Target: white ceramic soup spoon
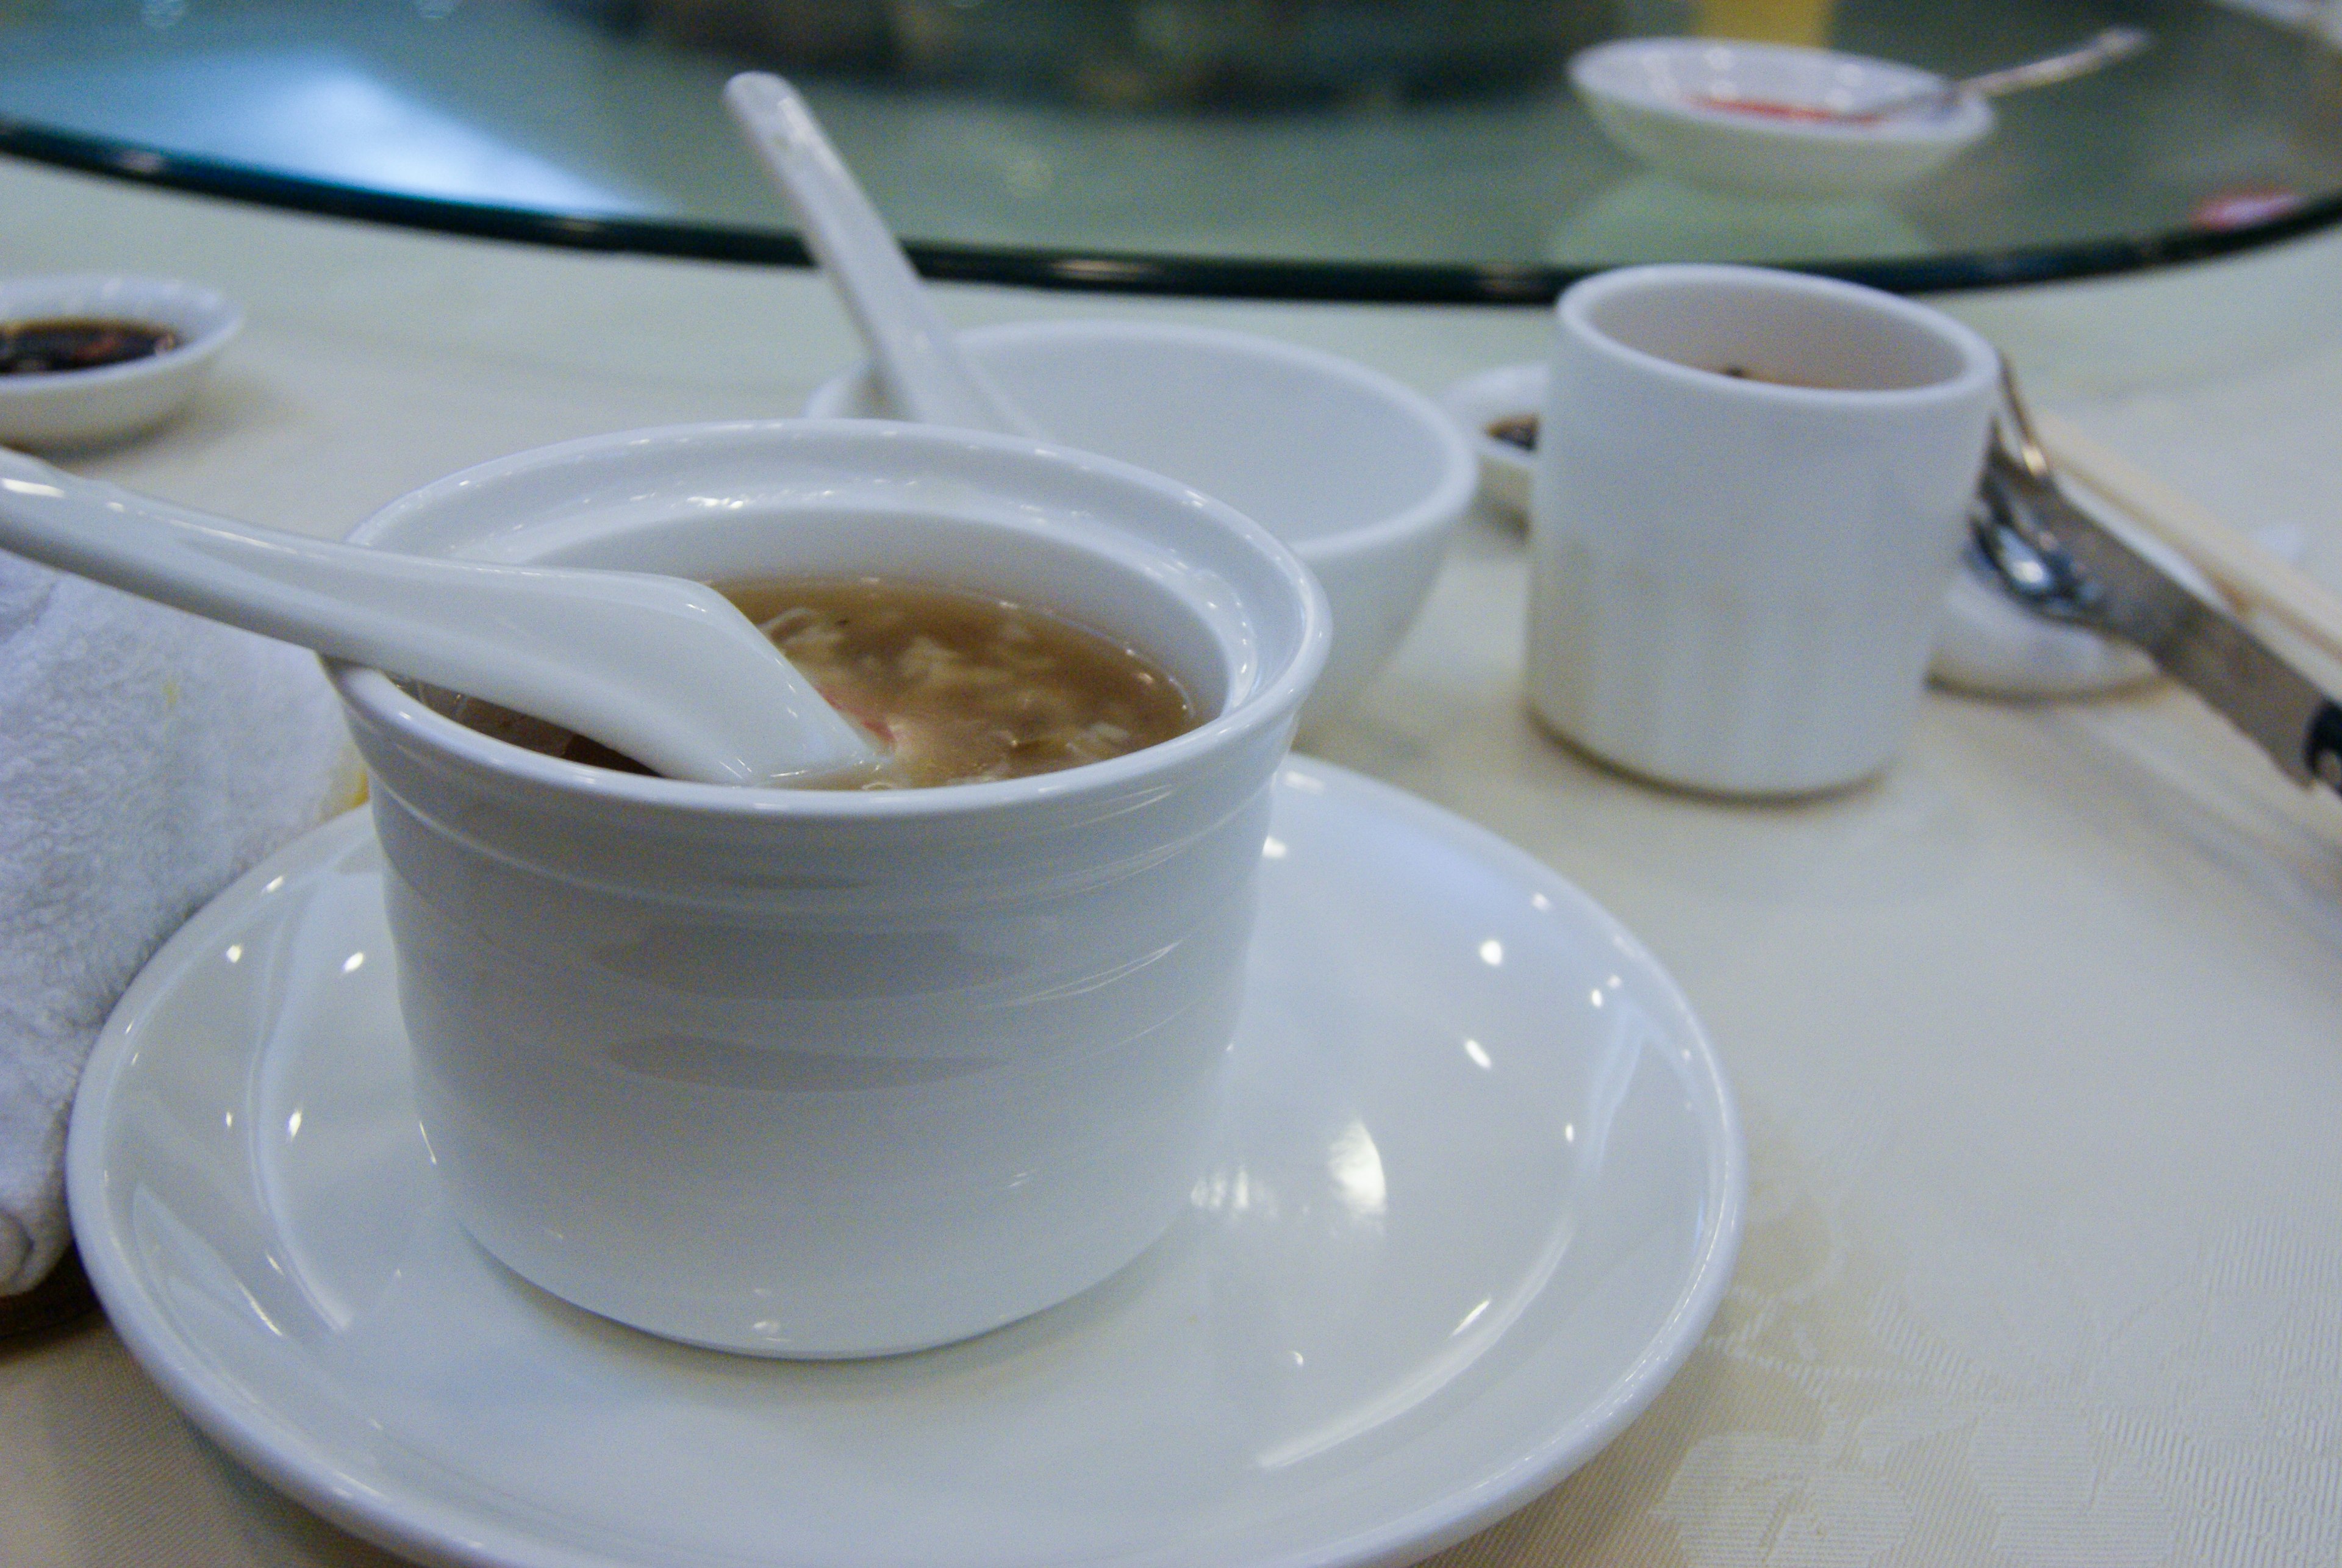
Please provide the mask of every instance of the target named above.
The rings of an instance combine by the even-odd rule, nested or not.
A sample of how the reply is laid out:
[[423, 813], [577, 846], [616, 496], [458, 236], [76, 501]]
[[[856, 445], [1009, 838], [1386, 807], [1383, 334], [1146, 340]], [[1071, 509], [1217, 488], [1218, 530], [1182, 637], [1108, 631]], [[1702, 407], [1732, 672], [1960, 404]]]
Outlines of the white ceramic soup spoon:
[[936, 315], [906, 256], [801, 97], [786, 81], [769, 74], [749, 73], [732, 77], [723, 93], [724, 104], [787, 202], [819, 264], [841, 294], [869, 348], [892, 404], [917, 422], [1027, 436], [1042, 434], [1006, 403], [961, 351], [954, 331]]
[[497, 564], [420, 556], [334, 543], [216, 517], [75, 475], [0, 448], [0, 548], [185, 611], [500, 704], [587, 735], [674, 779], [746, 785], [832, 783], [879, 769], [878, 754], [747, 619], [716, 590], [680, 579], [634, 573]]

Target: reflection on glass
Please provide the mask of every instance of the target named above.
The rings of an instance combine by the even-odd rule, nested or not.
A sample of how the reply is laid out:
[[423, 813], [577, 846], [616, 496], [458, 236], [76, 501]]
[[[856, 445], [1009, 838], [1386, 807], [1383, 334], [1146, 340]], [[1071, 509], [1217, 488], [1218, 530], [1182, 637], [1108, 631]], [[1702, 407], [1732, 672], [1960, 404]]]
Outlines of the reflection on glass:
[[1334, 1141], [1328, 1151], [1327, 1168], [1337, 1197], [1355, 1217], [1366, 1218], [1380, 1217], [1386, 1211], [1387, 1196], [1386, 1180], [1378, 1148], [1362, 1122], [1352, 1121]]
[[1191, 1206], [1209, 1212], [1237, 1213], [1256, 1213], [1262, 1219], [1274, 1220], [1278, 1213], [1275, 1191], [1244, 1166], [1237, 1166], [1233, 1172], [1216, 1170], [1198, 1181], [1190, 1194]]
[[1834, 0], [1696, 0], [1697, 33], [1709, 36], [1811, 46], [1827, 46], [1830, 42], [1830, 26], [1835, 8]]
[[[0, 0], [0, 146], [51, 156], [59, 133], [378, 193], [465, 203], [566, 222], [622, 218], [653, 225], [630, 242], [725, 255], [722, 235], [772, 235], [782, 219], [716, 104], [725, 76], [750, 65], [794, 74], [892, 222], [915, 242], [1024, 253], [1040, 278], [1162, 285], [1156, 264], [1290, 264], [1306, 293], [1476, 287], [1504, 298], [1548, 292], [1560, 269], [1657, 257], [1902, 263], [2044, 250], [2079, 266], [2097, 245], [2169, 255], [2169, 242], [2342, 203], [2342, 67], [2331, 39], [2234, 5], [2117, 0], [2005, 0], [1979, 8], [1898, 0], [484, 0], [354, 5], [336, 0]], [[2059, 47], [2111, 21], [2145, 22], [2159, 37], [2151, 53], [2088, 78], [2002, 101], [1999, 129], [1953, 165], [1886, 201], [1797, 211], [1660, 183], [1600, 136], [1563, 78], [1571, 53], [1618, 33], [1690, 33], [1816, 43], [1957, 76]], [[1243, 287], [1240, 275], [1205, 270], [1204, 286]]]
[[1805, 201], [1707, 191], [1657, 173], [1637, 173], [1610, 185], [1576, 210], [1553, 235], [1546, 249], [1548, 260], [1575, 265], [1625, 261], [1736, 262], [1830, 261], [1924, 256], [1937, 246], [1918, 225], [1885, 199]]

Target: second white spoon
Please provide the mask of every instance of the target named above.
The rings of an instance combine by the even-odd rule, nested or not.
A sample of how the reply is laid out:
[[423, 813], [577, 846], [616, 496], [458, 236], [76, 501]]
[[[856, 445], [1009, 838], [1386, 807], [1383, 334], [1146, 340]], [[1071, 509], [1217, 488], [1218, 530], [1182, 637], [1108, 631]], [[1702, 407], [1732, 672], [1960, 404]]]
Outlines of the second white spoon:
[[794, 87], [776, 75], [750, 72], [731, 77], [722, 96], [736, 125], [785, 196], [820, 265], [838, 289], [867, 345], [893, 405], [914, 422], [1024, 435], [1039, 433], [1003, 400], [960, 351], [956, 335], [935, 311], [906, 255]]

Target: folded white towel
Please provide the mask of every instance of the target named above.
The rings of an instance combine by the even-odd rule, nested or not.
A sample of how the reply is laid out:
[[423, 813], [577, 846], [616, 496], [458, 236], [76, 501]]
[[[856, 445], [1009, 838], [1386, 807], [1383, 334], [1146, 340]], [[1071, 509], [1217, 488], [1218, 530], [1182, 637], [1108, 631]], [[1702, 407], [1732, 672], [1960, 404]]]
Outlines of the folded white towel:
[[314, 654], [170, 611], [0, 552], [0, 1295], [28, 1289], [46, 1273], [67, 1243], [62, 1161], [67, 1113], [84, 1062], [115, 1002], [159, 942], [237, 874], [354, 796], [356, 775], [336, 703]]

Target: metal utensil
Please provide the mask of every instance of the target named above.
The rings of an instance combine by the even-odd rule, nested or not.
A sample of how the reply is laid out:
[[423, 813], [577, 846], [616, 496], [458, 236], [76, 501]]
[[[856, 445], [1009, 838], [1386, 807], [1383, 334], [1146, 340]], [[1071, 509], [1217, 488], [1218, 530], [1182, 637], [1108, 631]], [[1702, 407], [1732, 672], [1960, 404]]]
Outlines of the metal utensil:
[[2159, 667], [2251, 738], [2290, 778], [2342, 792], [2342, 704], [2222, 609], [2198, 597], [2065, 496], [2036, 437], [2013, 379], [2003, 370], [2007, 413], [1987, 460], [1971, 523], [1979, 550], [2014, 597], [2041, 614], [2121, 638], [2143, 649]]
[[590, 736], [673, 778], [748, 785], [825, 781], [877, 768], [877, 753], [729, 601], [705, 585], [656, 574], [498, 564], [419, 556], [343, 544], [214, 516], [55, 469], [0, 448], [0, 548], [195, 614], [496, 703]]
[[2142, 51], [2153, 42], [2151, 34], [2138, 27], [2117, 25], [2107, 27], [2079, 45], [2015, 65], [1894, 95], [1847, 115], [1845, 118], [1871, 122], [1908, 115], [1942, 112], [1966, 96], [1991, 97], [2061, 83], [2091, 73]]

